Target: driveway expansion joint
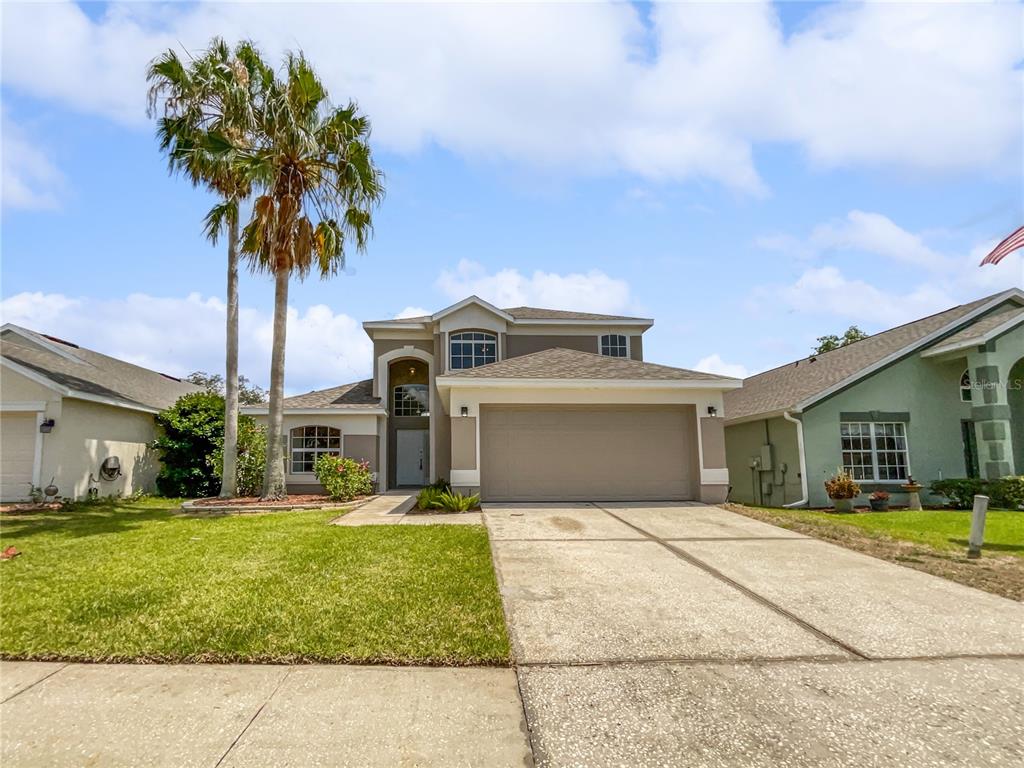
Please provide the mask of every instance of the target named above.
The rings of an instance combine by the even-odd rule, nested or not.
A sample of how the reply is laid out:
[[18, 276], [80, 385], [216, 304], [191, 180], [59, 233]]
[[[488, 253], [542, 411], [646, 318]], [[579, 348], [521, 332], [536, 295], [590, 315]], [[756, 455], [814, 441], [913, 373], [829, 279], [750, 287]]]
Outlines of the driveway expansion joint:
[[260, 705], [220, 758], [214, 765], [214, 768], [219, 768], [224, 762], [250, 728], [259, 717], [266, 707], [277, 693], [295, 668], [294, 666], [288, 666], [281, 678], [267, 697]]
[[870, 659], [870, 656], [847, 643], [827, 633], [774, 602], [731, 578], [709, 564], [674, 545], [665, 539], [661, 538], [617, 515], [608, 509], [596, 503], [592, 503], [593, 507], [602, 511], [619, 522], [642, 534], [652, 541], [659, 544], [682, 560], [702, 570], [722, 582], [737, 590], [813, 634], [841, 648], [855, 657], [865, 660]]
[[70, 662], [65, 662], [56, 669], [21, 689], [17, 691], [1, 701], [0, 700], [0, 705], [7, 703], [25, 692], [35, 687], [49, 679], [69, 666]]

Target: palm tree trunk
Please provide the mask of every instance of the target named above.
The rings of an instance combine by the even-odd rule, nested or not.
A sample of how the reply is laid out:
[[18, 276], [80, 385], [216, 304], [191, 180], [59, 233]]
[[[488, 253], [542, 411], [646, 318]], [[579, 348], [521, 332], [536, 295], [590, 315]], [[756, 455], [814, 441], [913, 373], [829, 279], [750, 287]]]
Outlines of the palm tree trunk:
[[284, 458], [285, 450], [283, 428], [283, 395], [289, 278], [290, 274], [287, 268], [278, 268], [275, 272], [275, 299], [267, 440], [267, 447], [263, 495], [267, 499], [280, 499], [287, 495]]
[[228, 238], [228, 262], [226, 298], [227, 304], [224, 443], [223, 450], [223, 467], [220, 497], [229, 498], [237, 495], [237, 449], [239, 393], [238, 353], [239, 315], [238, 279], [238, 260], [239, 214], [237, 205], [230, 216]]

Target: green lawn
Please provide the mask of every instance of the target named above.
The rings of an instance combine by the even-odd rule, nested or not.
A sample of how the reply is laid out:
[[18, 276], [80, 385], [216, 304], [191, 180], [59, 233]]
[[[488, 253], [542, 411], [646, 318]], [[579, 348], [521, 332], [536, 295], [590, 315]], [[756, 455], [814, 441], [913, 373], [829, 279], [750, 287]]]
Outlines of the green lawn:
[[[971, 522], [971, 512], [950, 510], [868, 512], [842, 515], [828, 512], [771, 508], [771, 514], [796, 521], [827, 523], [837, 525], [854, 526], [871, 533], [882, 534], [893, 538], [925, 544], [944, 550], [962, 550], [966, 549]], [[984, 552], [1024, 556], [1024, 512], [991, 510], [987, 513], [984, 540]]]
[[184, 661], [311, 661], [452, 664], [506, 664], [511, 656], [485, 528], [461, 525], [341, 527], [324, 524], [338, 512], [286, 512], [241, 516], [194, 518], [175, 515], [177, 504], [161, 499], [98, 505], [80, 505], [57, 512], [0, 517], [0, 547], [15, 546], [24, 554], [0, 564], [0, 655], [7, 658]]

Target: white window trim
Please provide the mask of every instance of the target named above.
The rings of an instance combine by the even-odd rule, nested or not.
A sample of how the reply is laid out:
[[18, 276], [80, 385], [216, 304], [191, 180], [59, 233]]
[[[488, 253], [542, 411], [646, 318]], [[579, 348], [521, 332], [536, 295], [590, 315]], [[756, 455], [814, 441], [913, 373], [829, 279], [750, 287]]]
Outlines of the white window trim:
[[286, 474], [294, 476], [306, 476], [315, 475], [315, 471], [295, 471], [294, 466], [294, 450], [300, 450], [305, 453], [329, 452], [332, 449], [295, 449], [292, 443], [294, 431], [311, 427], [322, 427], [337, 430], [339, 434], [339, 446], [337, 455], [344, 456], [344, 431], [339, 427], [326, 424], [315, 424], [304, 424], [293, 427], [288, 430], [288, 471]]
[[396, 396], [399, 389], [403, 387], [412, 386], [422, 387], [427, 394], [427, 403], [424, 407], [424, 411], [429, 415], [430, 387], [429, 383], [408, 382], [406, 383], [397, 385], [391, 388], [391, 398], [390, 407], [392, 415], [402, 418], [409, 417], [423, 417], [423, 412], [414, 415], [408, 414], [398, 414], [398, 404]]
[[607, 356], [612, 357], [609, 355], [604, 355], [602, 350], [603, 342], [603, 338], [610, 336], [621, 336], [625, 338], [625, 343], [626, 353], [624, 357], [618, 359], [631, 359], [631, 338], [629, 334], [617, 332], [608, 332], [598, 334], [597, 339], [597, 353], [602, 356]]
[[[906, 469], [908, 478], [912, 476], [910, 453], [909, 429], [907, 422], [898, 421], [876, 422], [854, 421], [842, 421], [839, 425], [846, 424], [870, 424], [870, 430], [871, 446], [870, 450], [872, 462], [871, 466], [873, 477], [856, 480], [858, 482], [899, 486], [907, 484], [908, 480], [904, 479], [878, 479], [878, 452], [875, 433], [875, 426], [883, 424], [902, 424], [906, 446], [904, 453], [906, 457]], [[845, 450], [842, 446], [842, 435], [840, 429], [840, 457], [841, 465], [845, 470], [845, 466], [842, 462], [842, 454]]]
[[[973, 382], [970, 376], [970, 370], [968, 366], [959, 379], [959, 395], [961, 403], [973, 403]], [[968, 382], [966, 388], [963, 384], [963, 380], [966, 375]], [[964, 399], [964, 392], [968, 392], [970, 396], [968, 399]]]
[[[496, 355], [495, 362], [499, 362], [503, 359], [501, 343], [501, 338], [502, 334], [491, 330], [483, 329], [465, 328], [457, 330], [445, 332], [445, 342], [446, 350], [445, 354], [446, 364], [446, 371], [452, 371], [451, 358], [451, 352], [452, 336], [464, 333], [476, 333], [489, 334], [495, 336], [495, 347]], [[470, 369], [458, 369], [461, 370], [472, 370]]]

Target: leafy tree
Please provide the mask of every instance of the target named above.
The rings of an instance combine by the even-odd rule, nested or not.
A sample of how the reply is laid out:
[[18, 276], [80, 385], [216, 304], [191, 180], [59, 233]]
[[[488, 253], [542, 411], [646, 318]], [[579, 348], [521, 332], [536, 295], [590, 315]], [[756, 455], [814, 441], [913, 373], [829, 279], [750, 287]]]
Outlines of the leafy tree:
[[857, 326], [853, 325], [848, 328], [841, 337], [834, 334], [818, 337], [818, 346], [814, 349], [814, 354], [822, 354], [845, 346], [868, 337], [868, 335], [859, 329]]
[[[266, 447], [266, 429], [250, 417], [242, 415], [239, 419], [237, 464], [236, 462], [236, 482], [238, 496], [258, 496], [262, 487]], [[211, 457], [211, 462], [219, 477], [223, 470], [223, 450], [218, 448]]]
[[[242, 405], [257, 405], [265, 403], [267, 399], [267, 394], [265, 390], [253, 383], [246, 376], [238, 376], [238, 402]], [[224, 377], [219, 374], [213, 374], [202, 371], [195, 371], [187, 376], [186, 380], [204, 388], [204, 389], [225, 396], [225, 384]]]
[[227, 282], [225, 425], [224, 461], [229, 468], [220, 491], [220, 496], [235, 496], [234, 485], [240, 392], [238, 372], [238, 270], [239, 204], [251, 194], [252, 182], [232, 161], [230, 153], [209, 152], [210, 142], [223, 136], [239, 146], [250, 146], [255, 128], [255, 111], [262, 102], [264, 90], [274, 77], [251, 43], [242, 42], [232, 51], [222, 39], [214, 38], [206, 52], [185, 64], [174, 50], [169, 50], [152, 62], [147, 70], [149, 111], [151, 117], [163, 109], [156, 128], [161, 150], [167, 154], [171, 173], [181, 172], [196, 186], [206, 187], [219, 197], [219, 201], [208, 213], [205, 222], [205, 235], [215, 244], [221, 234], [226, 232], [228, 257]]
[[158, 490], [163, 496], [192, 498], [214, 496], [221, 485], [211, 457], [222, 445], [224, 426], [224, 399], [220, 395], [209, 392], [195, 392], [181, 397], [173, 406], [158, 413], [155, 419], [160, 432], [154, 443], [155, 449], [160, 453], [162, 465], [156, 480]]
[[236, 134], [209, 132], [203, 148], [219, 161], [228, 162], [241, 178], [251, 180], [260, 193], [254, 200], [251, 218], [242, 231], [241, 252], [254, 271], [270, 273], [275, 279], [275, 295], [266, 460], [263, 496], [272, 499], [286, 496], [284, 457], [283, 404], [288, 290], [291, 276], [303, 279], [314, 271], [325, 279], [345, 266], [346, 248], [364, 251], [372, 230], [372, 211], [383, 197], [382, 174], [373, 161], [368, 140], [371, 125], [352, 102], [342, 109], [330, 106], [327, 91], [303, 55], [289, 53], [282, 77], [269, 82], [254, 113], [255, 127], [251, 143]]

